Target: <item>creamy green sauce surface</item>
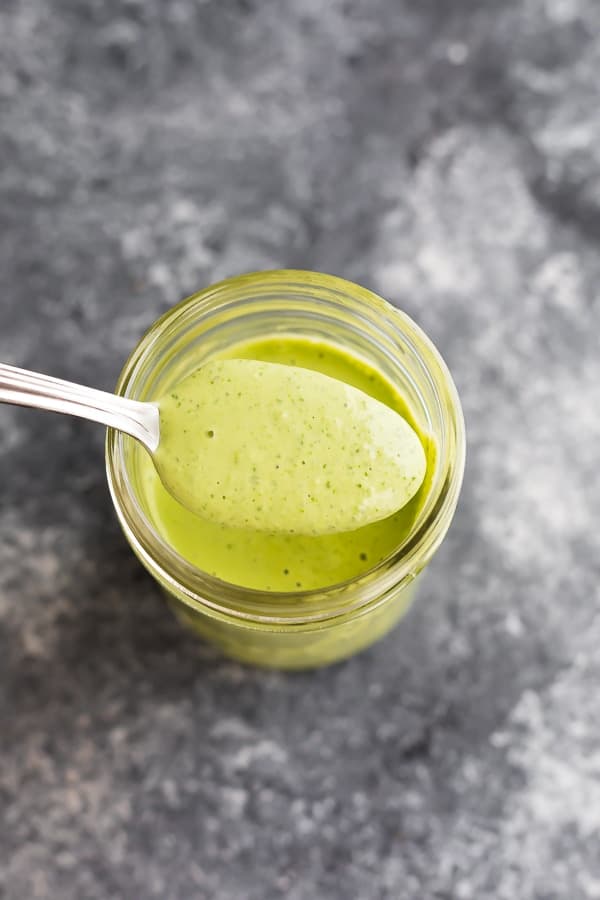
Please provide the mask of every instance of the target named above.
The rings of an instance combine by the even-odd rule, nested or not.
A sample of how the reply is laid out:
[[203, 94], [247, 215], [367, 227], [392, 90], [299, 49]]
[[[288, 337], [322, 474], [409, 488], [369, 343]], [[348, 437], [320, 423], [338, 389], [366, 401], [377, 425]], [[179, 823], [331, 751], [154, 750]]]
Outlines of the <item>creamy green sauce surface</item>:
[[[387, 517], [360, 527], [349, 526], [345, 531], [315, 534], [297, 533], [297, 510], [292, 502], [281, 514], [280, 525], [285, 526], [277, 533], [270, 533], [261, 527], [249, 527], [244, 521], [220, 523], [212, 517], [196, 515], [175, 500], [162, 484], [150, 459], [145, 456], [140, 461], [143, 495], [149, 516], [165, 540], [182, 556], [198, 568], [231, 583], [266, 591], [306, 590], [323, 587], [357, 576], [391, 554], [407, 536], [429, 488], [427, 473], [419, 488], [403, 507]], [[406, 404], [394, 388], [381, 374], [364, 362], [331, 345], [292, 336], [256, 340], [229, 349], [228, 355], [235, 359], [247, 359], [298, 367], [319, 372], [359, 389], [394, 412], [393, 419], [415, 426]], [[205, 445], [213, 448], [218, 446], [219, 434], [236, 433], [236, 420], [224, 416], [206, 423]], [[416, 457], [426, 461], [427, 472], [431, 470], [436, 447], [420, 433], [418, 447], [424, 449], [423, 456], [416, 450]], [[270, 449], [263, 447], [261, 458], [249, 464], [261, 466], [267, 458], [270, 465], [276, 466], [281, 445], [277, 439]], [[328, 476], [314, 471], [311, 477], [321, 479], [314, 506], [329, 496], [331, 489], [326, 487]], [[351, 488], [355, 517], [364, 493], [353, 473]], [[183, 382], [168, 395], [176, 410], [182, 411], [181, 389]], [[332, 444], [325, 460], [327, 467], [340, 459], [339, 446]], [[223, 462], [223, 454], [215, 454], [213, 463], [221, 472], [229, 471], [229, 462]], [[244, 437], [244, 454], [256, 443], [246, 433]], [[300, 440], [300, 433], [292, 429], [289, 440]], [[217, 366], [213, 371], [221, 375], [227, 370]], [[236, 501], [227, 506], [232, 516]], [[196, 390], [191, 390], [188, 399], [192, 402]], [[240, 509], [248, 509], [245, 501], [239, 503]], [[363, 457], [361, 464], [374, 462]], [[350, 450], [359, 446], [349, 441]], [[290, 368], [290, 377], [298, 371]], [[164, 415], [164, 397], [160, 407]], [[214, 413], [219, 409], [216, 399]]]
[[414, 430], [394, 409], [343, 381], [306, 368], [248, 359], [213, 360], [192, 373], [160, 400], [160, 443], [155, 460], [161, 479], [171, 494], [192, 511], [206, 519], [227, 526], [257, 531], [319, 535], [350, 531], [383, 519], [402, 508], [415, 494], [423, 480], [426, 464], [424, 449]]

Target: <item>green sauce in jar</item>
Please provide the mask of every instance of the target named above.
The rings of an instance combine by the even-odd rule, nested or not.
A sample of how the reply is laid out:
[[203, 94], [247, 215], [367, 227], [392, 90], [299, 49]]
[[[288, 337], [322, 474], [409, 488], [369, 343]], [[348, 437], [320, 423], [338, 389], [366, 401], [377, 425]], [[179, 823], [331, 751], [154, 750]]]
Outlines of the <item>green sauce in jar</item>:
[[177, 502], [161, 484], [150, 459], [144, 459], [141, 463], [149, 514], [157, 530], [173, 549], [197, 568], [227, 582], [262, 591], [292, 591], [318, 589], [359, 576], [390, 555], [405, 539], [427, 494], [435, 451], [435, 445], [418, 431], [406, 403], [397, 391], [379, 372], [364, 361], [324, 342], [291, 336], [280, 336], [251, 341], [231, 347], [220, 358], [251, 359], [314, 370], [354, 386], [399, 413], [417, 432], [427, 455], [427, 474], [418, 492], [402, 509], [387, 518], [356, 530], [322, 535], [271, 533], [221, 525], [192, 513]]

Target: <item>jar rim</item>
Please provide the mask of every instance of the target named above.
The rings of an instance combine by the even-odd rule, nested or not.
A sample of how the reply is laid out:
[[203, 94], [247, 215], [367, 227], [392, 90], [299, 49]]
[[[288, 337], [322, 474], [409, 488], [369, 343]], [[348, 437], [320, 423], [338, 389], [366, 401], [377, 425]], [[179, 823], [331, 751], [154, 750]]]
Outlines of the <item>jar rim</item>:
[[409, 338], [421, 361], [427, 357], [424, 369], [446, 414], [444, 419], [452, 452], [451, 463], [426, 516], [393, 553], [359, 576], [321, 588], [291, 591], [263, 591], [234, 584], [202, 571], [180, 556], [158, 533], [145, 514], [130, 483], [124, 460], [123, 436], [112, 429], [107, 430], [106, 461], [108, 485], [119, 521], [132, 548], [141, 561], [161, 584], [194, 609], [215, 617], [280, 626], [300, 626], [363, 613], [384, 601], [389, 592], [413, 579], [425, 566], [443, 539], [454, 514], [463, 479], [466, 446], [464, 419], [457, 391], [449, 371], [437, 348], [409, 316], [369, 290], [337, 276], [301, 270], [284, 269], [248, 273], [223, 280], [192, 295], [169, 309], [150, 326], [127, 359], [117, 382], [116, 393], [126, 396], [142, 364], [152, 358], [152, 352], [163, 331], [196, 308], [246, 287], [284, 290], [308, 288], [364, 303], [386, 317], [387, 323], [401, 330], [403, 338]]

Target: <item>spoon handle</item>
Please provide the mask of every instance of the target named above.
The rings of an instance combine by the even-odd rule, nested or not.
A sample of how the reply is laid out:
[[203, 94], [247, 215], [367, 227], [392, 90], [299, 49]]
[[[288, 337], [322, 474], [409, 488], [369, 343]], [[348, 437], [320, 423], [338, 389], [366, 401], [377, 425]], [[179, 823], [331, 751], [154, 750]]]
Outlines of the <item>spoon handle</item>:
[[136, 401], [31, 371], [0, 363], [0, 402], [42, 409], [76, 416], [98, 422], [129, 434], [144, 444], [150, 452], [155, 452], [159, 442], [159, 408], [153, 403]]

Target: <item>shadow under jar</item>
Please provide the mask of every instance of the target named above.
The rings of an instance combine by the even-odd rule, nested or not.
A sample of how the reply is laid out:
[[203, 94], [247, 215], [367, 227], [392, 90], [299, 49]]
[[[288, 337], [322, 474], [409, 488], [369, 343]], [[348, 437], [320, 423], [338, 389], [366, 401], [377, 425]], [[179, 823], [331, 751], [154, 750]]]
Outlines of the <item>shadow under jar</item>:
[[[119, 521], [134, 552], [165, 591], [176, 614], [187, 625], [231, 657], [262, 666], [290, 669], [317, 667], [350, 656], [383, 636], [404, 615], [414, 596], [419, 576], [444, 538], [453, 516], [462, 483], [465, 454], [464, 422], [457, 392], [444, 362], [426, 335], [405, 315], [369, 291], [337, 277], [309, 272], [285, 270], [250, 274], [227, 280], [192, 296], [169, 311], [150, 328], [128, 359], [117, 385], [117, 393], [136, 400], [156, 400], [193, 371], [212, 359], [236, 356], [241, 348], [263, 347], [270, 342], [327, 347], [389, 387], [390, 395], [402, 398], [408, 418], [422, 438], [428, 458], [427, 476], [408, 517], [386, 521], [385, 540], [377, 547], [378, 530], [366, 534], [377, 553], [366, 556], [352, 576], [328, 584], [325, 561], [322, 585], [306, 587], [294, 579], [287, 590], [247, 587], [223, 570], [223, 554], [233, 544], [227, 531], [203, 522], [182, 509], [187, 546], [198, 545], [204, 565], [169, 536], [157, 504], [157, 479], [146, 451], [128, 436], [108, 429], [106, 451], [108, 482]], [[257, 535], [235, 535], [242, 549], [257, 540]], [[302, 545], [299, 538], [288, 537], [291, 559]], [[211, 568], [211, 555], [221, 559], [218, 576]], [[262, 562], [260, 542], [255, 548], [258, 568]], [[315, 546], [328, 560], [327, 545]]]

